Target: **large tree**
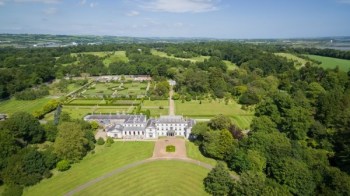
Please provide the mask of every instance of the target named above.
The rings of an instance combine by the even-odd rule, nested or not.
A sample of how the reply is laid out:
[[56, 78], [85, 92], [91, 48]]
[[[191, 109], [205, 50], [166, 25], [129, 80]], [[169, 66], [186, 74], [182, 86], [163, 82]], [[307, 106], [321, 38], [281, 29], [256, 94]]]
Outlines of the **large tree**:
[[54, 151], [61, 159], [65, 159], [70, 161], [75, 162], [79, 160], [84, 157], [87, 151], [86, 148], [87, 143], [88, 145], [88, 140], [85, 138], [85, 134], [80, 125], [76, 123], [72, 122], [62, 122], [58, 127], [58, 132], [54, 145]]
[[209, 172], [207, 177], [204, 180], [205, 190], [209, 193], [213, 195], [226, 195], [229, 193], [232, 186], [233, 181], [229, 173], [229, 172], [224, 163], [220, 162], [218, 162], [218, 164]]

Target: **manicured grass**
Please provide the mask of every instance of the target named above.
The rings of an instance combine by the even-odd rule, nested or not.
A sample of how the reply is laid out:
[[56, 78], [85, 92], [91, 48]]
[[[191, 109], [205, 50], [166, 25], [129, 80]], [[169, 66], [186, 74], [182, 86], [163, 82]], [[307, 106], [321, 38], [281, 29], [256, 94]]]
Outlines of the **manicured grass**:
[[209, 56], [202, 56], [190, 58], [180, 58], [173, 56], [174, 55], [169, 56], [164, 52], [158, 51], [154, 49], [153, 50], [152, 48], [151, 53], [154, 55], [166, 58], [170, 58], [179, 60], [195, 62], [204, 62], [205, 59], [209, 59], [211, 57]]
[[288, 59], [293, 61], [294, 62], [294, 66], [297, 68], [299, 68], [305, 65], [308, 61], [309, 60], [304, 59], [289, 53], [275, 53], [275, 55], [287, 58]]
[[238, 68], [239, 67], [235, 64], [229, 61], [225, 60], [222, 61], [227, 65], [228, 70], [234, 70]]
[[86, 99], [76, 99], [68, 103], [73, 105], [76, 104], [92, 104], [97, 105], [102, 104], [106, 104], [106, 101], [102, 99], [92, 99], [94, 100]]
[[150, 110], [152, 118], [153, 117], [158, 117], [164, 115], [168, 115], [169, 113], [169, 109], [167, 108], [162, 109], [156, 108], [144, 108], [141, 110]]
[[[82, 184], [125, 165], [131, 163], [151, 157], [153, 152], [154, 144], [153, 142], [115, 142], [111, 147], [99, 146], [95, 148], [96, 153], [87, 155], [80, 163], [73, 164], [71, 169], [65, 172], [57, 172], [49, 179], [45, 179], [38, 184], [32, 187], [26, 188], [23, 195], [31, 195], [35, 196], [40, 195], [62, 195]], [[109, 180], [103, 182], [109, 184]], [[128, 181], [121, 180], [125, 183], [128, 183]], [[92, 195], [98, 195], [96, 192]], [[118, 186], [118, 183], [114, 185]], [[148, 174], [147, 174], [149, 176], [153, 176]], [[90, 188], [96, 187], [94, 186]]]
[[96, 84], [92, 86], [84, 92], [84, 93], [85, 96], [89, 96], [93, 97], [107, 95], [112, 95], [114, 91], [108, 88], [110, 87], [114, 87], [115, 85], [116, 84], [102, 83], [96, 83]]
[[83, 190], [76, 195], [140, 195], [144, 196], [163, 195], [210, 195], [204, 191], [203, 179], [206, 177], [209, 170], [206, 169], [194, 164], [177, 161], [157, 161], [155, 162], [147, 163], [128, 170], [120, 174], [113, 176]]
[[332, 69], [338, 66], [340, 70], [345, 71], [347, 71], [346, 72], [350, 70], [350, 60], [339, 59], [337, 58], [326, 57], [314, 55], [307, 55], [309, 58], [322, 62], [322, 64], [316, 66], [320, 66], [326, 69]]
[[77, 119], [81, 119], [85, 116], [90, 113], [97, 113], [95, 114], [102, 113], [123, 113], [123, 112], [127, 113], [131, 113], [134, 108], [134, 106], [100, 106], [96, 107], [92, 106], [74, 106], [64, 105], [62, 112], [63, 111], [69, 113], [72, 118]]
[[169, 146], [166, 146], [166, 152], [175, 152], [176, 149], [175, 146], [171, 145], [167, 145]]
[[112, 53], [112, 55], [104, 60], [103, 63], [108, 66], [113, 62], [119, 61], [124, 62], [128, 62], [129, 60], [126, 56], [126, 52], [124, 51], [116, 51]]
[[[156, 100], [152, 101], [148, 100], [144, 100], [142, 104], [142, 110], [150, 110], [151, 114], [151, 116], [156, 117], [156, 116], [167, 115], [169, 114], [169, 101], [167, 100]], [[164, 108], [162, 109], [158, 108], [161, 107], [160, 106]]]
[[231, 118], [235, 125], [236, 125], [243, 130], [245, 130], [250, 129], [250, 125], [254, 116], [255, 115], [235, 115], [231, 117]]
[[168, 107], [169, 105], [169, 101], [167, 100], [156, 100], [152, 101], [148, 100], [144, 100], [142, 104], [143, 107], [160, 107], [158, 106]]
[[211, 102], [207, 100], [202, 100], [202, 104], [197, 100], [198, 101], [193, 100], [189, 102], [185, 101], [183, 104], [181, 100], [177, 100], [175, 101], [176, 109], [176, 114], [194, 117], [210, 117], [215, 116], [221, 114], [229, 116], [246, 114], [250, 114], [249, 113], [241, 109], [241, 105], [240, 105], [233, 100], [231, 100], [227, 106], [223, 100], [219, 101], [214, 101], [214, 100]]
[[44, 105], [52, 99], [48, 98], [43, 98], [34, 100], [26, 101], [20, 100], [12, 99], [0, 102], [0, 113], [5, 113], [10, 115], [16, 112], [21, 112], [19, 111], [33, 113], [34, 111], [41, 110]]
[[210, 164], [214, 166], [216, 165], [216, 160], [206, 157], [201, 153], [198, 146], [191, 142], [187, 141], [186, 140], [186, 145], [187, 155], [188, 157], [202, 162]]

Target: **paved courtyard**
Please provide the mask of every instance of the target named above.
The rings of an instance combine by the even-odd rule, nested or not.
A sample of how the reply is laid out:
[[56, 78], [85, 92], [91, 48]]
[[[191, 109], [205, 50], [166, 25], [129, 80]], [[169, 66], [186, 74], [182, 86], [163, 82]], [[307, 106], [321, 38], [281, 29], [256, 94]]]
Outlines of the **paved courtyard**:
[[[187, 157], [186, 152], [185, 140], [183, 139], [171, 137], [167, 137], [169, 138], [165, 138], [159, 139], [156, 141], [152, 158], [185, 158]], [[166, 152], [166, 146], [168, 146], [169, 145], [174, 145], [175, 147], [175, 152]]]

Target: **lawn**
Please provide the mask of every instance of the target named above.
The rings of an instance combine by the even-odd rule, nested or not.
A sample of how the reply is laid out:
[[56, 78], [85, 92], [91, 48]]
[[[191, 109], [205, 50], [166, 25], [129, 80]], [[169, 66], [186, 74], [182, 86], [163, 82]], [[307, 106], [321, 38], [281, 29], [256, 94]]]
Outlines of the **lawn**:
[[[71, 169], [65, 172], [54, 172], [55, 174], [49, 179], [45, 179], [38, 184], [32, 187], [26, 188], [23, 195], [31, 195], [35, 196], [40, 195], [62, 195], [78, 186], [102, 175], [106, 173], [114, 170], [127, 164], [146, 159], [152, 156], [154, 146], [154, 142], [115, 142], [111, 147], [99, 146], [95, 148], [96, 153], [87, 155], [81, 162], [73, 165]], [[125, 184], [129, 181], [122, 180]], [[103, 181], [109, 184], [109, 180]], [[98, 195], [97, 192], [92, 195]], [[159, 168], [153, 168], [157, 170]], [[106, 191], [105, 189], [100, 191]], [[151, 176], [147, 173], [146, 175]]]
[[[85, 116], [90, 113], [97, 113], [95, 114], [104, 113], [121, 113], [125, 112], [126, 113], [130, 113], [133, 111], [134, 107], [135, 106], [97, 106], [99, 107], [91, 106], [74, 106], [64, 105], [62, 111], [69, 113], [72, 118], [77, 119], [81, 119]], [[50, 117], [53, 119], [53, 115], [51, 116], [51, 115], [47, 117]], [[50, 118], [49, 119], [46, 120], [50, 120]]]
[[33, 113], [34, 111], [41, 110], [44, 105], [52, 99], [48, 98], [42, 98], [40, 99], [32, 100], [28, 101], [12, 99], [4, 101], [0, 101], [0, 113], [5, 113], [10, 115], [16, 112], [21, 112], [19, 111]]
[[209, 158], [205, 157], [200, 151], [198, 146], [191, 142], [187, 141], [186, 140], [186, 145], [187, 155], [188, 157], [202, 162], [207, 163], [214, 166], [216, 165], [216, 160]]
[[275, 55], [287, 58], [288, 59], [293, 61], [294, 62], [294, 66], [297, 68], [299, 68], [305, 65], [308, 61], [304, 59], [289, 53], [275, 53]]
[[128, 62], [129, 60], [126, 55], [126, 52], [124, 51], [116, 51], [114, 52], [113, 52], [111, 56], [105, 59], [104, 59], [103, 63], [107, 66], [113, 62], [121, 61], [122, 62]]
[[229, 61], [225, 60], [222, 61], [226, 64], [226, 65], [229, 71], [230, 70], [234, 70], [238, 68], [239, 67], [235, 64]]
[[96, 83], [96, 84], [89, 87], [83, 94], [86, 96], [93, 97], [107, 95], [112, 95], [114, 91], [114, 90], [109, 89], [114, 87], [115, 86], [119, 86], [115, 84], [103, 83]]
[[202, 104], [197, 100], [198, 101], [193, 100], [188, 102], [186, 100], [183, 104], [181, 100], [177, 100], [175, 101], [176, 109], [176, 114], [181, 115], [193, 117], [210, 117], [215, 116], [221, 114], [229, 116], [238, 115], [244, 115], [249, 114], [249, 113], [241, 109], [241, 105], [240, 105], [233, 100], [231, 100], [227, 106], [223, 100], [219, 101], [214, 101], [214, 100], [211, 102], [207, 100], [201, 100]]
[[250, 129], [250, 125], [254, 116], [255, 115], [235, 115], [231, 117], [231, 118], [235, 125], [236, 125], [243, 130], [245, 130]]
[[322, 64], [316, 66], [324, 67], [322, 68], [328, 69], [332, 69], [336, 67], [337, 65], [339, 68], [339, 69], [346, 72], [350, 70], [350, 60], [339, 59], [337, 58], [326, 57], [314, 55], [307, 55], [309, 58], [322, 62]]
[[156, 100], [152, 101], [148, 100], [144, 100], [142, 104], [143, 107], [156, 107], [158, 108], [159, 106], [168, 107], [169, 105], [169, 101], [167, 100]]
[[170, 58], [184, 61], [199, 62], [204, 62], [205, 59], [209, 59], [211, 57], [209, 56], [201, 56], [190, 58], [181, 58], [173, 56], [174, 55], [169, 56], [164, 52], [153, 49], [151, 51], [152, 55], [154, 55], [166, 58]]
[[147, 163], [128, 170], [118, 175], [116, 175], [97, 183], [81, 191], [76, 195], [140, 195], [144, 196], [163, 195], [210, 195], [204, 191], [203, 179], [206, 177], [209, 170], [206, 169], [194, 164], [177, 161], [157, 161], [155, 162]]

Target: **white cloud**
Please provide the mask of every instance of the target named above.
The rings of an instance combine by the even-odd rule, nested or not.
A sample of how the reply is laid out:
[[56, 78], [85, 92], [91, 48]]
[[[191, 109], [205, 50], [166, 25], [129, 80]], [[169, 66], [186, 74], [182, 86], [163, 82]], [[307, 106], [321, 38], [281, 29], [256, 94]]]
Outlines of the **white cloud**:
[[88, 5], [92, 8], [93, 8], [97, 6], [99, 4], [95, 2], [92, 2]]
[[62, 1], [60, 0], [14, 0], [14, 2], [19, 3], [38, 3], [53, 4], [59, 3]]
[[53, 7], [49, 8], [48, 8], [42, 11], [47, 15], [52, 15], [57, 13], [57, 9], [55, 8], [51, 8]]
[[80, 3], [81, 5], [85, 5], [87, 1], [88, 0], [81, 0]]
[[140, 13], [137, 11], [133, 10], [127, 13], [125, 14], [128, 16], [138, 16]]
[[208, 12], [217, 10], [216, 4], [218, 3], [218, 0], [152, 0], [142, 4], [141, 7], [149, 11], [162, 12], [183, 13], [193, 13]]
[[2, 1], [0, 0], [0, 6], [5, 5], [5, 1], [4, 0]]

